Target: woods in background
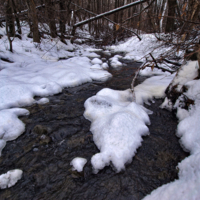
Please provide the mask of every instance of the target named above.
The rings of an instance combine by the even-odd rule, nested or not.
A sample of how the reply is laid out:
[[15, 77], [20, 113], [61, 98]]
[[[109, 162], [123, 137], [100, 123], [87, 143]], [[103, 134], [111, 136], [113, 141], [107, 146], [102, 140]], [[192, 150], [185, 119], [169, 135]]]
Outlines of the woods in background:
[[[132, 31], [134, 30], [138, 35], [140, 32], [151, 33], [164, 33], [168, 35], [167, 37], [158, 36], [158, 39], [164, 40], [168, 43], [173, 42], [176, 49], [186, 49], [195, 48], [198, 55], [199, 49], [200, 1], [199, 0], [147, 0], [136, 5], [110, 15], [88, 23], [79, 28], [87, 28], [91, 36], [96, 40], [102, 40], [102, 45], [109, 45], [120, 40], [133, 35]], [[22, 24], [26, 23], [29, 24], [30, 30], [29, 37], [33, 37], [33, 42], [39, 43], [44, 34], [49, 35], [53, 38], [60, 37], [60, 40], [64, 42], [71, 37], [71, 32], [73, 28], [74, 24], [100, 14], [130, 3], [135, 2], [134, 0], [5, 0], [0, 0], [0, 26], [6, 26], [9, 43], [10, 41], [10, 49], [12, 52], [12, 40], [16, 37], [20, 37]], [[84, 38], [84, 35], [77, 34], [76, 32], [75, 37]], [[176, 38], [176, 43], [174, 42], [174, 38]]]

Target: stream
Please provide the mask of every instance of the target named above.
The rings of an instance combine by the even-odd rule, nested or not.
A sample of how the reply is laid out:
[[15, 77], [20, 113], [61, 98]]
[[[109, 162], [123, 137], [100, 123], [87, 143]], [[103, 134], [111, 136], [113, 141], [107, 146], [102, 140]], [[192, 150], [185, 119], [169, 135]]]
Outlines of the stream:
[[[48, 97], [50, 101], [49, 103], [42, 105], [35, 104], [25, 108], [30, 111], [30, 115], [19, 118], [26, 124], [26, 131], [18, 138], [14, 141], [8, 142], [6, 146], [3, 150], [0, 159], [0, 174], [5, 173], [9, 170], [15, 169], [19, 169], [23, 170], [23, 175], [21, 180], [19, 180], [15, 186], [0, 191], [0, 200], [79, 200], [139, 200], [161, 185], [168, 183], [178, 178], [178, 170], [176, 167], [178, 163], [185, 158], [189, 154], [182, 150], [175, 134], [177, 126], [177, 120], [173, 113], [158, 108], [162, 101], [159, 99], [149, 106], [145, 106], [155, 113], [149, 116], [151, 120], [150, 131], [150, 135], [143, 137], [142, 145], [138, 150], [131, 163], [126, 165], [126, 169], [120, 173], [116, 173], [110, 166], [106, 167], [97, 174], [93, 174], [90, 161], [91, 157], [99, 151], [95, 145], [90, 130], [90, 122], [83, 117], [84, 107], [84, 103], [86, 99], [94, 95], [103, 88], [107, 87], [116, 90], [124, 90], [130, 88], [130, 84], [134, 73], [141, 64], [132, 61], [122, 60], [127, 66], [123, 67], [119, 70], [113, 69], [108, 70], [113, 74], [113, 78], [104, 83], [100, 82], [96, 82], [86, 83], [77, 87], [63, 89], [62, 93]], [[71, 160], [76, 157], [85, 157], [88, 161], [82, 173], [72, 171]], [[140, 83], [146, 78], [138, 76], [136, 84]], [[103, 54], [104, 60], [109, 58]]]

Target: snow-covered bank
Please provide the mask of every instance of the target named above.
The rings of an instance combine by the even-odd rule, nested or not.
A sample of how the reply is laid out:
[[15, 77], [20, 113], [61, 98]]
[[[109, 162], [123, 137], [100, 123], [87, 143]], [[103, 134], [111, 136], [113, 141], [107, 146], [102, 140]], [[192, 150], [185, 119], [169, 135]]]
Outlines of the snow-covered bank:
[[162, 43], [157, 41], [156, 37], [152, 34], [144, 34], [143, 36], [142, 34], [142, 38], [141, 42], [137, 37], [133, 37], [129, 39], [124, 43], [122, 43], [118, 45], [114, 45], [109, 48], [111, 50], [117, 52], [125, 52], [126, 54], [125, 59], [133, 59], [139, 61], [145, 61], [146, 57], [149, 53], [153, 53], [154, 56], [157, 56], [165, 52], [168, 49], [162, 48], [158, 48]]
[[[140, 61], [138, 62], [143, 62], [152, 60], [152, 58], [149, 53], [156, 59], [161, 59], [162, 61], [163, 56], [168, 54], [172, 56], [172, 54], [174, 58], [177, 57], [177, 58], [184, 57], [184, 51], [180, 50], [180, 51], [175, 53], [175, 54], [171, 52], [173, 48], [173, 46], [168, 46], [164, 45], [162, 41], [158, 41], [155, 35], [153, 34], [142, 34], [141, 36], [142, 40], [140, 42], [139, 40], [136, 36], [129, 38], [126, 42], [118, 44], [119, 45], [113, 45], [107, 48], [113, 52], [117, 53], [119, 52], [123, 52], [127, 54], [124, 57], [124, 59], [131, 60]], [[166, 69], [170, 69], [170, 67], [173, 67], [173, 64], [165, 63], [165, 64], [161, 62], [160, 64], [159, 62], [159, 66], [164, 68]], [[180, 62], [183, 62], [183, 59], [181, 59]]]
[[153, 101], [153, 98], [161, 98], [165, 97], [165, 91], [167, 87], [172, 80], [174, 76], [174, 74], [170, 75], [166, 75], [154, 76], [147, 79], [141, 84], [136, 86], [134, 90], [135, 90], [136, 96], [136, 101], [138, 104], [142, 104], [144, 103], [149, 104], [149, 101]]
[[[172, 182], [168, 184], [162, 186], [155, 190], [143, 200], [180, 200], [185, 199], [189, 200], [196, 199], [194, 200], [200, 199], [200, 125], [199, 121], [200, 117], [200, 80], [193, 80], [198, 74], [198, 65], [196, 61], [194, 62], [189, 62], [185, 65], [182, 68], [172, 82], [170, 86], [172, 87], [175, 86], [178, 91], [183, 91], [183, 86], [188, 88], [177, 100], [174, 105], [178, 109], [177, 116], [181, 122], [178, 125], [177, 132], [177, 136], [180, 137], [180, 142], [182, 146], [185, 150], [189, 151], [191, 155], [183, 160], [178, 166], [179, 172], [179, 179]], [[194, 105], [190, 105], [189, 110], [182, 109], [183, 103], [181, 100], [183, 96], [184, 96], [194, 101]], [[172, 103], [166, 104], [170, 102], [167, 99], [164, 104], [164, 105], [171, 109], [172, 107]]]

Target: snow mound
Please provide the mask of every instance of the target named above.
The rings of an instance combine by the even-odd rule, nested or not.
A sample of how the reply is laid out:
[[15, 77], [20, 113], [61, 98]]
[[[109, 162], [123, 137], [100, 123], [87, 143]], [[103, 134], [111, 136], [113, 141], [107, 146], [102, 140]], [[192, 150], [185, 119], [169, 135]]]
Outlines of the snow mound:
[[176, 87], [176, 91], [181, 91], [182, 88], [185, 83], [194, 79], [198, 76], [198, 69], [199, 71], [198, 62], [196, 61], [188, 61], [187, 63], [180, 68], [177, 74], [174, 78], [171, 84], [170, 85], [169, 90], [171, 90], [174, 86]]
[[25, 67], [21, 68], [20, 66], [11, 66], [0, 71], [0, 109], [3, 109], [11, 107], [16, 107], [33, 104], [36, 101], [32, 98], [35, 96], [46, 96], [55, 94], [61, 92], [63, 87], [71, 87], [80, 85], [86, 82], [91, 82], [92, 80], [105, 81], [113, 75], [102, 69], [101, 66], [93, 68], [90, 62], [90, 59], [86, 57], [75, 57], [70, 59], [61, 62], [61, 61], [54, 63], [47, 63], [39, 61], [35, 64], [29, 64]]
[[154, 68], [152, 71], [151, 67], [145, 67], [145, 68], [140, 70], [139, 73], [139, 75], [144, 76], [149, 76], [158, 75], [162, 75], [167, 74], [165, 75], [170, 75], [170, 73], [168, 72], [164, 72], [160, 69]]
[[104, 63], [101, 65], [104, 70], [105, 68], [105, 70], [109, 68], [108, 64], [106, 63]]
[[10, 141], [15, 139], [24, 132], [25, 128], [25, 127], [24, 123], [20, 120], [19, 121], [18, 116], [24, 115], [28, 115], [29, 113], [29, 111], [25, 109], [17, 108], [11, 108], [13, 109], [9, 109], [1, 110], [0, 113], [0, 155], [3, 148], [5, 147], [6, 141]]
[[[153, 191], [150, 195], [146, 196], [143, 200], [180, 200], [185, 199], [189, 200], [196, 199], [194, 200], [200, 199], [200, 125], [199, 121], [200, 115], [200, 80], [191, 80], [197, 77], [197, 67], [198, 65], [196, 61], [189, 62], [180, 69], [175, 77], [169, 86], [170, 90], [174, 87], [177, 92], [183, 92], [183, 86], [187, 88], [187, 91], [176, 100], [175, 105], [172, 105], [172, 102], [166, 98], [162, 106], [163, 107], [173, 107], [173, 106], [177, 108], [177, 116], [180, 121], [177, 128], [177, 136], [180, 137], [180, 142], [182, 146], [185, 150], [190, 152], [191, 155], [183, 160], [178, 166], [179, 172], [179, 179], [167, 184], [160, 187]], [[188, 98], [194, 101], [194, 105], [190, 105], [188, 110], [183, 109], [181, 103], [183, 95]]]
[[99, 58], [95, 58], [90, 62], [93, 64], [102, 64], [103, 63]]
[[110, 58], [110, 63], [111, 67], [116, 68], [122, 67], [124, 65], [119, 61], [120, 60], [118, 59], [123, 57], [119, 55], [115, 55], [114, 57]]
[[95, 173], [107, 166], [109, 166], [111, 161], [115, 169], [118, 172], [125, 168], [125, 164], [131, 162], [132, 158], [135, 154], [138, 147], [141, 146], [142, 136], [149, 134], [148, 128], [145, 124], [150, 124], [150, 121], [148, 115], [143, 107], [139, 105], [132, 101], [132, 95], [131, 90], [117, 91], [106, 88], [100, 91], [97, 95], [90, 98], [84, 104], [85, 108], [84, 117], [92, 122], [90, 130], [93, 134], [93, 139], [95, 143], [100, 151], [101, 152], [96, 154], [91, 158], [91, 162]]
[[16, 169], [15, 170], [11, 170], [4, 174], [0, 175], [0, 188], [2, 189], [9, 188], [16, 184], [18, 180], [20, 180], [22, 176], [23, 173], [22, 170]]
[[[181, 137], [180, 141], [183, 146], [193, 154], [200, 153], [200, 125], [199, 121], [200, 115], [200, 80], [192, 80], [194, 81], [190, 81], [186, 84], [184, 85], [189, 89], [183, 94], [186, 96], [191, 99], [195, 101], [195, 104], [190, 106], [190, 108], [188, 111], [184, 110], [184, 111], [185, 112], [180, 114], [180, 110], [179, 113], [179, 120], [184, 119], [179, 123], [177, 133], [177, 137]], [[178, 107], [179, 111], [181, 108]]]
[[136, 86], [134, 89], [136, 97], [136, 101], [138, 104], [142, 104], [144, 103], [149, 104], [149, 100], [151, 100], [155, 97], [156, 98], [161, 98], [165, 97], [165, 91], [167, 87], [172, 80], [174, 76], [175, 75], [163, 75], [161, 76], [154, 76], [145, 80], [144, 82]]
[[[198, 62], [196, 61], [188, 61], [186, 64], [181, 66], [181, 67], [167, 89], [167, 96], [165, 99], [165, 100], [161, 106], [161, 108], [166, 108], [164, 109], [172, 110], [173, 108], [177, 108], [181, 106], [181, 105], [184, 100], [184, 96], [181, 94], [184, 92], [185, 88], [191, 87], [190, 92], [191, 93], [190, 95], [187, 91], [187, 96], [190, 98], [194, 99], [194, 95], [192, 94], [198, 89], [195, 89], [199, 87], [191, 86], [189, 86], [193, 84], [192, 82], [198, 75], [198, 69], [199, 71]], [[177, 98], [174, 100], [174, 93], [177, 93]], [[199, 85], [198, 81], [197, 83], [196, 81], [195, 83]], [[175, 101], [177, 102], [174, 103], [174, 101]], [[182, 86], [186, 85], [185, 86], [185, 87]], [[198, 95], [198, 93], [195, 94]], [[173, 102], [172, 101], [173, 98]]]
[[45, 104], [49, 102], [49, 99], [47, 98], [42, 98], [39, 100], [35, 102], [38, 104]]
[[83, 171], [83, 168], [87, 162], [87, 159], [79, 157], [77, 157], [73, 159], [70, 164], [71, 166], [72, 164], [73, 168], [72, 170], [77, 170], [79, 172]]

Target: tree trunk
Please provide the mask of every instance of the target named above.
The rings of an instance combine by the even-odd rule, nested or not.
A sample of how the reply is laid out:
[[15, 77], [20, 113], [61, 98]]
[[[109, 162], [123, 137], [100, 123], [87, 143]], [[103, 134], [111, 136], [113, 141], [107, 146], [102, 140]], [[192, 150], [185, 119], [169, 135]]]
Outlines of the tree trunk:
[[61, 41], [64, 41], [64, 35], [66, 31], [66, 26], [65, 28], [66, 22], [66, 13], [65, 15], [64, 11], [66, 8], [66, 4], [64, 0], [61, 0], [59, 4], [60, 6], [60, 29], [61, 37]]
[[[198, 17], [200, 10], [200, 4], [199, 0], [190, 0], [188, 4], [188, 8], [187, 19], [185, 19], [189, 21], [193, 21], [195, 22], [198, 18]], [[183, 26], [180, 34], [183, 35], [181, 34], [186, 34], [186, 38], [185, 36], [186, 40], [188, 36], [190, 31], [193, 27], [195, 25], [188, 22], [185, 22]]]
[[21, 31], [21, 27], [19, 17], [17, 13], [18, 11], [18, 9], [14, 1], [15, 0], [12, 0], [13, 10], [15, 14], [15, 18], [17, 25], [17, 31], [20, 35], [22, 32]]
[[12, 1], [10, 0], [6, 0], [5, 5], [6, 15], [6, 19], [7, 33], [9, 36], [10, 37], [14, 37], [15, 35], [15, 26], [14, 22], [13, 9]]
[[199, 66], [199, 77], [200, 75], [200, 40], [198, 46], [197, 58]]
[[57, 34], [56, 33], [56, 25], [55, 21], [54, 2], [53, 4], [52, 0], [45, 0], [45, 8], [47, 13], [48, 21], [49, 21], [48, 24], [49, 22], [50, 33], [52, 38], [56, 38]]
[[26, 0], [29, 11], [28, 10], [29, 14], [30, 22], [32, 27], [33, 37], [33, 42], [35, 42], [40, 43], [40, 39], [38, 27], [38, 19], [37, 15], [36, 8], [34, 0]]
[[166, 26], [165, 33], [173, 32], [175, 29], [175, 16], [176, 12], [175, 12], [177, 5], [176, 0], [168, 0], [168, 16]]

